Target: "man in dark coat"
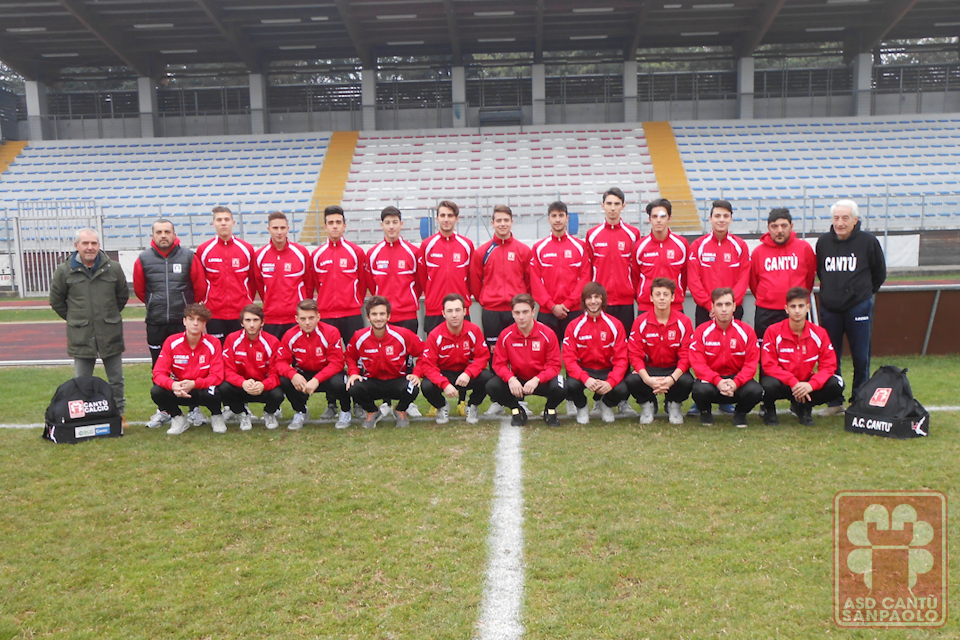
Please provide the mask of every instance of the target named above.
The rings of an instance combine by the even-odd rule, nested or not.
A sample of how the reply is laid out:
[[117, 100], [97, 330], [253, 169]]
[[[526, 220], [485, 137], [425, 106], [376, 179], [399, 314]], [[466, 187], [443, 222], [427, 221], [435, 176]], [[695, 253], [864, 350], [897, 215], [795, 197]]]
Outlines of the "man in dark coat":
[[125, 406], [122, 354], [125, 349], [121, 313], [129, 297], [127, 281], [120, 264], [111, 260], [100, 248], [99, 236], [95, 230], [87, 228], [77, 231], [75, 243], [76, 251], [56, 269], [51, 283], [50, 303], [55, 312], [67, 321], [68, 355], [75, 359], [75, 377], [92, 376], [97, 355], [102, 359], [118, 410], [123, 415]]

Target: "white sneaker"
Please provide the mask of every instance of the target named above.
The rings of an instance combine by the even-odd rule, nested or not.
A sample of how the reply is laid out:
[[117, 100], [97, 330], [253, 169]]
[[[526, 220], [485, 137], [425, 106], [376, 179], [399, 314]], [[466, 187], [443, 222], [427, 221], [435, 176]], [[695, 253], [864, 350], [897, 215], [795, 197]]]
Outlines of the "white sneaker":
[[329, 403], [323, 413], [320, 417], [321, 420], [330, 420], [337, 417], [337, 413], [336, 408], [334, 403]]
[[566, 403], [566, 413], [568, 417], [573, 417], [578, 415], [578, 409], [573, 401], [568, 400]]
[[[436, 420], [436, 424], [441, 425], [449, 423], [449, 416], [450, 410], [449, 405], [445, 405], [437, 410]], [[411, 411], [409, 411], [413, 408], [412, 404], [409, 410], [408, 408], [408, 415], [412, 415]]]
[[[225, 421], [229, 421], [234, 419], [237, 415], [228, 407], [224, 407], [222, 411], [222, 415]], [[242, 424], [241, 427], [242, 430]]]
[[202, 412], [199, 406], [192, 408], [189, 414], [188, 419], [192, 426], [199, 426], [209, 421], [206, 417]]
[[641, 404], [641, 412], [639, 420], [639, 424], [645, 425], [650, 424], [654, 421], [655, 413], [655, 404], [651, 401]]
[[618, 404], [618, 410], [621, 415], [627, 417], [635, 417], [639, 414], [633, 409], [628, 400], [624, 400]]
[[214, 433], [222, 434], [227, 432], [227, 428], [224, 420], [222, 414], [211, 415], [211, 423], [212, 429]]
[[244, 412], [239, 415], [239, 427], [241, 431], [248, 431], [252, 429], [252, 415], [248, 412]]
[[[607, 423], [611, 423], [615, 421], [615, 415], [612, 407], [608, 407], [606, 404], [601, 401], [600, 406], [601, 418], [603, 422]], [[636, 415], [635, 411], [633, 415]]]
[[[576, 418], [577, 423], [583, 425], [588, 424], [590, 415], [589, 406], [585, 405], [581, 408], [577, 408], [575, 412]], [[574, 406], [572, 402], [568, 402], [568, 406]]]
[[492, 402], [488, 408], [484, 413], [485, 416], [492, 417], [499, 417], [503, 415], [504, 410], [503, 406], [496, 402]]
[[351, 413], [347, 411], [340, 411], [337, 422], [335, 426], [338, 429], [345, 429], [349, 427], [351, 423], [352, 417]]
[[384, 402], [384, 403], [380, 405], [379, 410], [382, 416], [386, 417], [392, 415], [392, 406], [388, 403]]
[[178, 435], [183, 433], [191, 426], [186, 416], [182, 415], [182, 414], [171, 418], [171, 427], [165, 432], [170, 435]]
[[167, 412], [161, 411], [158, 410], [145, 425], [149, 428], [158, 428], [171, 422], [172, 418]]
[[684, 422], [684, 418], [680, 402], [667, 402], [666, 405], [669, 423], [675, 425], [682, 425]]
[[267, 430], [273, 430], [278, 428], [279, 424], [278, 418], [275, 413], [267, 413], [265, 412], [263, 416], [264, 425]]
[[[422, 417], [422, 414], [418, 408], [415, 404], [411, 403], [408, 407], [406, 413], [409, 418], [418, 418]], [[447, 408], [448, 413], [449, 415], [449, 408]]]
[[520, 406], [528, 415], [532, 415], [532, 413], [527, 402], [528, 401], [522, 400], [519, 401]]
[[476, 424], [479, 422], [478, 411], [478, 407], [475, 405], [467, 405], [465, 410], [466, 416], [466, 422], [469, 424]]
[[288, 426], [288, 430], [298, 430], [302, 428], [307, 418], [307, 414], [304, 412], [296, 412]]

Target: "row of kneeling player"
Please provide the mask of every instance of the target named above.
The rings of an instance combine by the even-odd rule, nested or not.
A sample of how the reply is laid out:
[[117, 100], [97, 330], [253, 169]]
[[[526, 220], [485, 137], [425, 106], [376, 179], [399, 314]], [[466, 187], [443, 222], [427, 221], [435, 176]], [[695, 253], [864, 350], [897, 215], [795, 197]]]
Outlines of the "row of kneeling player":
[[[279, 340], [263, 331], [263, 310], [257, 305], [248, 305], [241, 314], [242, 329], [228, 336], [223, 345], [203, 331], [211, 313], [200, 303], [185, 308], [184, 333], [167, 338], [154, 370], [152, 396], [159, 410], [148, 426], [171, 423], [167, 433], [178, 434], [203, 420], [199, 407], [209, 409], [214, 432], [226, 432], [226, 420], [237, 415], [242, 431], [252, 427], [248, 403], [263, 403], [265, 428], [277, 428], [281, 404], [286, 397], [295, 413], [288, 429], [300, 429], [308, 417], [307, 402], [314, 392], [326, 392], [329, 407], [339, 405], [338, 429], [350, 426], [352, 400], [364, 428], [373, 428], [384, 416], [376, 401], [396, 401], [396, 426], [409, 426], [408, 409], [420, 392], [437, 411], [437, 424], [449, 421], [449, 400], [464, 404], [467, 423], [478, 422], [478, 407], [489, 395], [497, 410], [509, 409], [513, 426], [522, 426], [528, 419], [524, 398], [531, 394], [546, 398], [543, 415], [546, 425], [559, 425], [558, 406], [563, 400], [580, 425], [590, 422], [586, 392], [592, 392], [603, 422], [613, 422], [615, 408], [631, 396], [641, 405], [640, 424], [654, 422], [658, 396], [663, 396], [669, 423], [683, 424], [682, 402], [692, 395], [702, 424], [713, 424], [712, 404], [734, 403], [733, 424], [747, 427], [747, 414], [762, 401], [764, 423], [778, 424], [775, 401], [788, 398], [801, 424], [812, 424], [812, 407], [841, 397], [843, 388], [833, 347], [825, 331], [807, 320], [809, 291], [799, 287], [789, 290], [785, 306], [788, 318], [767, 328], [761, 351], [752, 327], [734, 318], [734, 293], [726, 287], [712, 291], [714, 318], [694, 329], [691, 320], [673, 307], [676, 285], [669, 279], [657, 278], [650, 291], [654, 309], [637, 317], [628, 335], [619, 320], [605, 312], [608, 297], [602, 284], [587, 283], [580, 298], [584, 314], [566, 327], [562, 352], [553, 330], [536, 320], [533, 296], [519, 293], [511, 302], [514, 324], [502, 331], [490, 356], [480, 327], [465, 319], [466, 303], [461, 294], [448, 294], [443, 301], [443, 321], [423, 340], [407, 329], [390, 325], [391, 303], [380, 295], [368, 298], [363, 307], [370, 326], [355, 333], [344, 351], [338, 329], [320, 321], [315, 300], [305, 300], [297, 306], [296, 325]], [[192, 409], [189, 417], [182, 414], [181, 405]], [[762, 367], [759, 383], [755, 379], [759, 363]]]

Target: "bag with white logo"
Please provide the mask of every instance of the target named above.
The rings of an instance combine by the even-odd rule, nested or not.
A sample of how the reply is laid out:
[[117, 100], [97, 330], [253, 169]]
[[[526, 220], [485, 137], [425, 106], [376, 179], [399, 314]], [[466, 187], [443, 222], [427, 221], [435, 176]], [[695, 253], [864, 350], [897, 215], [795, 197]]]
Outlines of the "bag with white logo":
[[911, 386], [907, 377], [907, 370], [883, 364], [865, 384], [858, 394], [856, 399], [845, 412], [845, 429], [848, 431], [901, 439], [924, 437], [930, 434], [930, 424], [929, 413], [918, 400], [914, 398]]
[[122, 420], [113, 397], [112, 390], [107, 382], [97, 377], [77, 377], [69, 380], [58, 387], [46, 411], [44, 428], [42, 437], [57, 443], [75, 443], [97, 438], [122, 436]]

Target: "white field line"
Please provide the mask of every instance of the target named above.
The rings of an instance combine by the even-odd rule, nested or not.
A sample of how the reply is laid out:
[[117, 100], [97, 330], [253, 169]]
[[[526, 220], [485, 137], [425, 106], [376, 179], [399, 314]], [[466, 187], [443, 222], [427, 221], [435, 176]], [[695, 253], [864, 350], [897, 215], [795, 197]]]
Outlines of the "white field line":
[[520, 612], [523, 596], [524, 577], [523, 554], [523, 510], [522, 477], [521, 430], [506, 423], [501, 427], [497, 451], [497, 463], [494, 482], [494, 495], [489, 542], [490, 553], [480, 619], [478, 625], [478, 640], [517, 640], [523, 636], [523, 627], [520, 620]]

